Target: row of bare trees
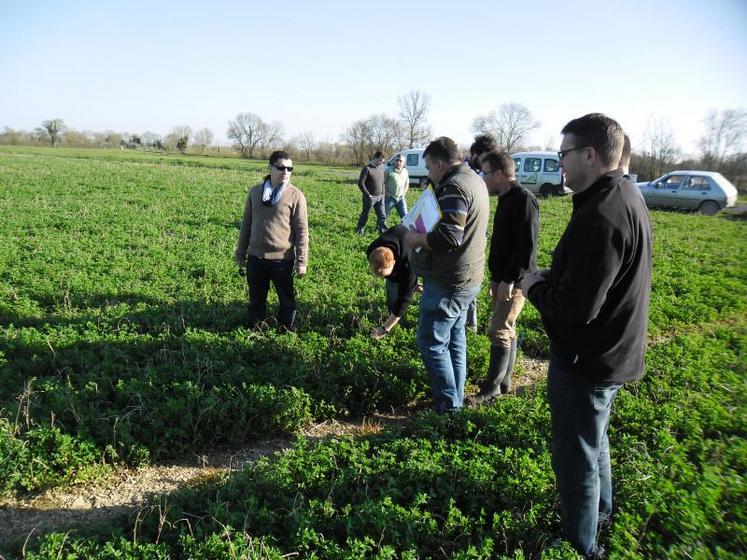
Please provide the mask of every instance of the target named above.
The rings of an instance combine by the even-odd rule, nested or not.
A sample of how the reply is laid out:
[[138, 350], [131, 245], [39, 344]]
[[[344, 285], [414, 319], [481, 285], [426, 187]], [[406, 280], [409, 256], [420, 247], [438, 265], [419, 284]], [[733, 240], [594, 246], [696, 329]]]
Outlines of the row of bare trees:
[[388, 116], [384, 114], [375, 114], [363, 119], [357, 120], [347, 127], [340, 138], [351, 150], [356, 164], [361, 165], [370, 158], [377, 150], [389, 154], [400, 149], [418, 147], [423, 145], [431, 139], [432, 133], [428, 120], [428, 115], [430, 108], [430, 96], [419, 90], [412, 90], [398, 98], [399, 111], [397, 117]]
[[185, 154], [189, 145], [204, 153], [213, 142], [214, 134], [207, 126], [194, 132], [189, 126], [183, 125], [176, 126], [165, 136], [149, 131], [140, 134], [136, 133], [118, 132], [109, 130], [104, 132], [80, 131], [68, 127], [62, 119], [57, 118], [43, 121], [40, 126], [29, 132], [6, 127], [0, 135], [0, 144], [15, 145], [48, 145], [55, 147], [62, 145], [73, 147], [102, 148], [122, 148], [129, 149], [148, 148], [158, 150], [177, 150]]
[[[365, 163], [377, 149], [389, 154], [399, 149], [422, 146], [432, 138], [432, 132], [429, 124], [430, 96], [419, 90], [413, 90], [398, 98], [399, 111], [397, 115], [376, 114], [354, 122], [343, 131], [339, 142], [321, 141], [309, 130], [287, 140], [283, 138], [283, 126], [277, 122], [266, 122], [256, 113], [240, 113], [228, 123], [227, 135], [240, 155], [247, 158], [266, 157], [272, 149], [285, 148], [301, 160], [331, 163]], [[704, 120], [704, 130], [698, 144], [700, 152], [696, 158], [684, 159], [670, 122], [660, 119], [650, 120], [639, 145], [633, 147], [632, 170], [643, 180], [653, 179], [677, 167], [699, 168], [719, 171], [739, 186], [747, 189], [747, 155], [744, 150], [747, 137], [747, 111], [738, 108], [710, 111]], [[171, 150], [185, 153], [189, 147], [194, 152], [205, 153], [213, 143], [214, 135], [208, 127], [194, 131], [187, 125], [174, 126], [165, 137], [150, 131], [137, 134], [109, 131], [100, 132], [78, 131], [68, 127], [62, 119], [56, 118], [43, 121], [40, 126], [29, 132], [7, 128], [0, 134], [0, 144], [20, 144], [83, 147]], [[504, 103], [499, 109], [476, 117], [470, 127], [474, 134], [489, 133], [496, 137], [500, 146], [510, 152], [529, 147], [529, 135], [540, 126], [527, 107], [519, 103]]]

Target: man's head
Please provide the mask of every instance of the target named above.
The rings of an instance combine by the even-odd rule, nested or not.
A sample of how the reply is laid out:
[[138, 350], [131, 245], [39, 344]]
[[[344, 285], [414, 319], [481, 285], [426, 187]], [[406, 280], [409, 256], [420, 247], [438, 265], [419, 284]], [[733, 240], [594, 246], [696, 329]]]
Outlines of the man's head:
[[388, 277], [393, 271], [395, 260], [393, 251], [387, 247], [377, 247], [369, 254], [369, 262], [371, 270], [374, 274], [380, 277]]
[[384, 160], [385, 160], [383, 152], [379, 150], [375, 152], [372, 160], [375, 165], [379, 165], [383, 164]]
[[632, 153], [631, 143], [628, 135], [624, 133], [624, 140], [622, 154], [620, 160], [619, 167], [622, 171], [624, 175], [629, 175], [629, 170]]
[[470, 148], [470, 164], [473, 169], [477, 171], [480, 170], [480, 156], [488, 152], [498, 150], [498, 146], [496, 138], [489, 134], [480, 134], [474, 137], [474, 141]]
[[567, 186], [576, 192], [583, 191], [603, 175], [618, 168], [623, 147], [624, 135], [622, 128], [616, 121], [600, 113], [591, 113], [571, 121], [562, 129], [563, 139], [560, 146], [559, 157]]
[[398, 171], [400, 171], [404, 166], [405, 162], [405, 158], [402, 153], [398, 154], [394, 160], [394, 168]]
[[423, 156], [425, 160], [429, 178], [434, 185], [438, 185], [446, 174], [461, 163], [461, 153], [456, 143], [448, 137], [442, 136], [430, 142], [424, 151]]
[[485, 181], [489, 194], [493, 195], [498, 194], [502, 194], [509, 190], [511, 186], [511, 181], [515, 180], [515, 164], [512, 158], [506, 152], [491, 151], [482, 155], [481, 160], [481, 169], [483, 173], [483, 180]]
[[274, 186], [289, 182], [291, 173], [293, 169], [293, 164], [291, 159], [287, 152], [279, 150], [272, 153], [269, 159], [269, 171], [271, 184]]

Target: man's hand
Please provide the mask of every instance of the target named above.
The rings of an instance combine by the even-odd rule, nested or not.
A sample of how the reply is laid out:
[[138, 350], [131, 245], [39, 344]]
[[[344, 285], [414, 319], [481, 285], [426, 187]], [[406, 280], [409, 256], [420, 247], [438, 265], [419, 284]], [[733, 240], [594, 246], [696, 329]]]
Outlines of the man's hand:
[[502, 281], [500, 282], [491, 282], [489, 289], [489, 294], [492, 299], [499, 301], [508, 301], [510, 298], [514, 287], [514, 283], [507, 283]]
[[297, 268], [296, 273], [299, 278], [301, 278], [305, 276], [307, 271], [307, 269], [305, 265], [299, 265]]
[[521, 284], [521, 290], [526, 298], [529, 291], [533, 285], [539, 282], [542, 282], [546, 280], [542, 273], [529, 273], [523, 277]]

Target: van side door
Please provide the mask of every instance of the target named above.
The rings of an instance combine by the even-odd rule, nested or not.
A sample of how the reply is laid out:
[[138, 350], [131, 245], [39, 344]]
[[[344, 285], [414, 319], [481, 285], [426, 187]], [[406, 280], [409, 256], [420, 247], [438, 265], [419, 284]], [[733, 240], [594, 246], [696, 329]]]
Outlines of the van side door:
[[537, 157], [525, 156], [523, 159], [522, 166], [516, 168], [516, 175], [520, 182], [532, 192], [536, 192], [538, 188], [538, 181], [540, 173], [542, 169], [542, 159]]

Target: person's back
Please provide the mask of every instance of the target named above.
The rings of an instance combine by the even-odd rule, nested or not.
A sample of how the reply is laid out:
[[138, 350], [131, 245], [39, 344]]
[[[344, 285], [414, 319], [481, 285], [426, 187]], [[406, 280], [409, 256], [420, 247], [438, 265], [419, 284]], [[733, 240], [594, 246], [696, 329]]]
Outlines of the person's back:
[[400, 320], [405, 314], [417, 286], [417, 277], [411, 267], [409, 260], [409, 252], [405, 246], [405, 238], [408, 230], [401, 223], [384, 232], [368, 246], [366, 253], [373, 273], [385, 279], [386, 301], [389, 315], [383, 325], [375, 329], [371, 335], [375, 338], [380, 338], [387, 334]]

